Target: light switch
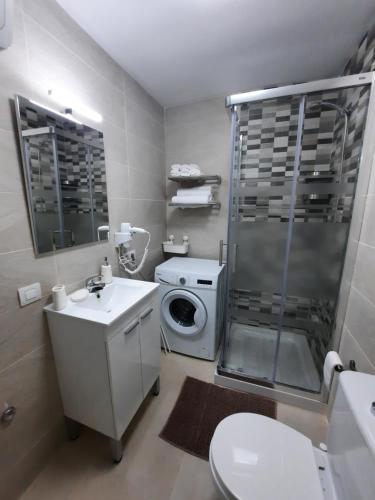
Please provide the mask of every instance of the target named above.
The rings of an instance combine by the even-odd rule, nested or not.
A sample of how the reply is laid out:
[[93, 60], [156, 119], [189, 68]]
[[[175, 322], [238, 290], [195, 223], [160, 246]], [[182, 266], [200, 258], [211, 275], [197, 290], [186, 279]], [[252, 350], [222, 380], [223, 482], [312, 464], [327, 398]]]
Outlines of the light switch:
[[26, 300], [29, 301], [33, 299], [37, 298], [38, 294], [36, 289], [34, 288], [27, 290], [26, 291], [24, 295]]
[[40, 283], [35, 283], [18, 289], [18, 293], [21, 307], [29, 304], [40, 299], [41, 297], [41, 287]]

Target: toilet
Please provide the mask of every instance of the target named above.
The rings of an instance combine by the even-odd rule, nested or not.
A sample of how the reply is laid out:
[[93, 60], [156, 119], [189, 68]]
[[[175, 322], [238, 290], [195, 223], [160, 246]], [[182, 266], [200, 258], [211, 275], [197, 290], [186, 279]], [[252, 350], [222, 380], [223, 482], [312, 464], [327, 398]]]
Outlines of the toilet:
[[351, 371], [341, 372], [328, 430], [327, 451], [314, 447], [310, 439], [299, 432], [280, 422], [261, 415], [249, 413], [238, 413], [225, 418], [217, 427], [211, 441], [209, 458], [212, 476], [220, 499], [253, 500], [373, 500], [375, 496], [375, 376]]

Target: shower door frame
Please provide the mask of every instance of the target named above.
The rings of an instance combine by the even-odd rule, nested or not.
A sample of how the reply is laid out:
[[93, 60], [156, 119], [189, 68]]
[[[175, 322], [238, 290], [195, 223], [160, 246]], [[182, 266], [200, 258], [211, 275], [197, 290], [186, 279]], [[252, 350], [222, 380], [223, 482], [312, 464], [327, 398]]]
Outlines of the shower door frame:
[[[301, 102], [309, 94], [323, 91], [338, 90], [362, 86], [370, 86], [369, 98], [361, 151], [353, 203], [352, 215], [347, 239], [344, 263], [340, 281], [332, 338], [333, 350], [339, 349], [348, 298], [364, 213], [365, 203], [364, 197], [367, 193], [370, 179], [372, 162], [375, 152], [375, 72], [368, 72], [355, 75], [351, 75], [281, 87], [247, 92], [233, 95], [226, 97], [225, 104], [231, 111], [230, 179], [228, 202], [227, 253], [226, 260], [228, 264], [232, 263], [231, 252], [232, 237], [231, 233], [232, 219], [234, 210], [233, 203], [233, 178], [237, 160], [236, 152], [237, 113], [236, 106], [247, 103], [269, 100], [283, 97], [300, 96]], [[272, 380], [273, 387], [265, 385], [250, 374], [240, 373], [222, 366], [230, 327], [228, 315], [229, 309], [230, 280], [227, 275], [226, 284], [226, 296], [225, 321], [223, 347], [220, 356], [218, 368], [215, 374], [215, 381], [223, 385], [270, 397], [281, 402], [296, 404], [305, 408], [320, 410], [327, 403], [329, 394], [323, 387], [319, 395], [301, 389], [285, 386]], [[362, 221], [358, 224], [352, 224], [352, 220]], [[297, 157], [298, 143], [296, 145], [295, 163]], [[353, 241], [352, 247], [349, 256], [349, 245]], [[277, 332], [279, 344], [281, 332]]]

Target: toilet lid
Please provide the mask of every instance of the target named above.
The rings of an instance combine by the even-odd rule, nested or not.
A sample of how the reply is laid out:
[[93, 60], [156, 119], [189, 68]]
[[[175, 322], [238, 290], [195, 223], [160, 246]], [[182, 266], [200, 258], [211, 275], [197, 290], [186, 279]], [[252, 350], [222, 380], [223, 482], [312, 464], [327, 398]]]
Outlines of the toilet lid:
[[261, 415], [249, 413], [239, 413], [223, 419], [217, 427], [211, 442], [210, 451], [210, 460], [214, 475], [224, 490], [228, 492], [228, 497], [243, 500], [323, 500], [317, 465], [315, 461], [312, 443], [308, 438], [291, 428], [275, 420]]

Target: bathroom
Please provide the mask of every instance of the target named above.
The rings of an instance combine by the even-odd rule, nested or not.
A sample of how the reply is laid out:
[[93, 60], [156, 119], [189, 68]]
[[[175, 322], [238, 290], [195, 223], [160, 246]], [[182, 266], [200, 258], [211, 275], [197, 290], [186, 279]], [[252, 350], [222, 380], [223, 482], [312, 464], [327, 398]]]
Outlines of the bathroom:
[[[0, 0], [0, 360], [0, 500], [90, 499], [168, 500], [236, 498], [298, 499], [298, 488], [311, 490], [311, 499], [366, 500], [375, 497], [371, 482], [374, 460], [369, 453], [363, 489], [315, 494], [296, 471], [292, 490], [283, 489], [276, 462], [286, 457], [275, 441], [278, 430], [284, 429], [291, 468], [303, 461], [291, 442], [303, 438], [319, 457], [330, 455], [329, 427], [335, 423], [335, 401], [343, 397], [342, 384], [351, 377], [362, 382], [355, 392], [362, 394], [375, 373], [375, 32], [374, 0], [270, 0], [214, 0], [137, 2], [114, 0]], [[223, 485], [213, 474], [213, 431], [218, 442], [223, 423], [238, 413], [263, 420], [243, 423], [242, 467], [256, 467], [251, 441], [256, 425], [270, 425], [259, 443], [277, 456], [266, 471], [276, 495], [270, 495], [259, 474], [248, 478], [242, 468], [233, 483]], [[139, 357], [138, 376], [120, 369], [118, 396], [113, 393], [114, 379], [105, 384], [108, 359], [118, 360], [122, 349], [110, 332], [105, 353], [100, 350], [100, 332], [115, 328], [118, 310], [125, 305], [131, 312], [121, 336], [129, 340], [128, 363]], [[122, 431], [108, 432], [116, 404], [102, 407], [102, 395], [116, 402], [137, 383], [138, 399], [121, 406]], [[196, 324], [203, 318], [200, 333], [183, 340], [171, 328], [173, 317], [189, 322], [193, 311]], [[93, 167], [94, 173], [86, 196], [74, 201], [77, 172]], [[214, 413], [218, 426], [205, 433], [200, 443], [188, 443], [189, 431], [198, 431], [189, 419], [210, 423]], [[46, 200], [53, 199], [56, 217], [52, 238], [38, 218], [47, 208]], [[62, 157], [60, 123], [69, 124]], [[212, 328], [209, 344], [196, 342]], [[74, 225], [74, 230], [61, 229], [62, 218]], [[203, 397], [208, 390], [204, 413], [197, 396]], [[239, 493], [240, 476], [250, 480]], [[195, 204], [190, 197], [198, 194], [206, 200]], [[66, 176], [60, 190], [54, 176]], [[196, 300], [194, 309], [187, 307], [187, 297]], [[44, 193], [35, 185], [46, 181]], [[193, 275], [200, 287], [189, 285]], [[58, 204], [66, 203], [63, 218]], [[169, 298], [178, 289], [175, 303]]]

